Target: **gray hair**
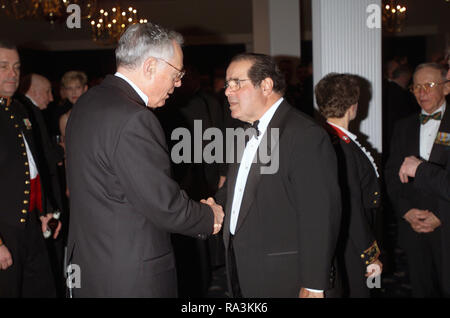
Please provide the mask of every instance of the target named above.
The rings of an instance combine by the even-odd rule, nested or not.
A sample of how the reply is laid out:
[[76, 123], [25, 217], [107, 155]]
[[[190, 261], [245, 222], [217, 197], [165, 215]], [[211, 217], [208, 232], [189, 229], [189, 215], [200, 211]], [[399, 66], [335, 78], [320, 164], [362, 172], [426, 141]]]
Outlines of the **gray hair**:
[[145, 24], [135, 24], [128, 27], [122, 35], [115, 51], [117, 67], [121, 66], [130, 69], [134, 69], [143, 63], [147, 58], [151, 57], [168, 59], [172, 57], [174, 53], [172, 42], [174, 41], [181, 46], [183, 43], [183, 37], [179, 33], [164, 28], [156, 24], [147, 23]]
[[435, 63], [424, 63], [417, 66], [414, 72], [414, 77], [417, 73], [417, 72], [425, 68], [430, 68], [436, 70], [438, 70], [441, 74], [442, 80], [446, 80], [447, 71], [445, 67], [443, 65]]

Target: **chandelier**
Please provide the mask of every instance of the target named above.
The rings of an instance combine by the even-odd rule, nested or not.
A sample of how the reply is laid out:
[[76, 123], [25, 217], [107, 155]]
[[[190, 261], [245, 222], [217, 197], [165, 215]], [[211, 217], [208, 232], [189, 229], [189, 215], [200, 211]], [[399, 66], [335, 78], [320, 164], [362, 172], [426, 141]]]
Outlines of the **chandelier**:
[[383, 29], [389, 33], [393, 33], [400, 32], [403, 30], [404, 23], [406, 19], [407, 14], [407, 10], [406, 6], [402, 5], [400, 1], [388, 0], [389, 1], [384, 1], [385, 5], [384, 5], [382, 18], [383, 22]]
[[48, 21], [52, 24], [58, 21], [64, 21], [67, 16], [67, 7], [71, 4], [76, 4], [80, 6], [81, 12], [81, 18], [85, 18], [90, 19], [96, 10], [97, 0], [0, 0], [0, 11], [7, 15], [11, 16], [17, 19], [43, 19]]
[[130, 7], [126, 9], [122, 9], [118, 3], [108, 11], [102, 8], [98, 10], [98, 14], [96, 19], [91, 20], [92, 39], [96, 42], [103, 45], [109, 45], [117, 43], [122, 33], [128, 25], [139, 23], [148, 23], [147, 19], [139, 18], [138, 12], [136, 8]]

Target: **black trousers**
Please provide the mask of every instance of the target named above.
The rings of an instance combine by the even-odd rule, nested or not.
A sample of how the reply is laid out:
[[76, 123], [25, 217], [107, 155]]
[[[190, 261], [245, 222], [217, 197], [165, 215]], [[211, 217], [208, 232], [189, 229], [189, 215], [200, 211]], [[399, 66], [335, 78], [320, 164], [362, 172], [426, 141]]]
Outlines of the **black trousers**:
[[433, 232], [425, 234], [420, 234], [413, 231], [410, 226], [408, 229], [406, 224], [402, 224], [401, 233], [401, 245], [405, 252], [407, 259], [409, 271], [409, 276], [412, 289], [412, 296], [417, 298], [432, 297], [442, 297], [442, 267], [442, 248], [441, 229], [437, 228]]
[[12, 256], [13, 265], [5, 270], [0, 270], [0, 298], [14, 298], [23, 297], [27, 298], [38, 297], [56, 297], [55, 286], [47, 251], [39, 219], [38, 221], [37, 212], [27, 213], [27, 221], [24, 229], [7, 227], [1, 224], [1, 234], [5, 245], [8, 249]]

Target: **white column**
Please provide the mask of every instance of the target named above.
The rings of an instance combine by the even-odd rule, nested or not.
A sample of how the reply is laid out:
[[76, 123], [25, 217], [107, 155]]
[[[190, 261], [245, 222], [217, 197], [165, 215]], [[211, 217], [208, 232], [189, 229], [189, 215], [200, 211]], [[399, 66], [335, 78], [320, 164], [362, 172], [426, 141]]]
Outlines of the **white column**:
[[274, 56], [281, 56], [300, 57], [300, 5], [299, 0], [253, 0], [253, 52], [258, 53], [262, 53]]
[[381, 8], [381, 0], [312, 0], [313, 26], [313, 53], [314, 85], [325, 75], [331, 72], [356, 74], [367, 80], [372, 86], [372, 94], [368, 109], [367, 117], [361, 123], [360, 132], [368, 136], [368, 142], [381, 153], [382, 149], [382, 94], [381, 87], [382, 83], [381, 22], [380, 12]]

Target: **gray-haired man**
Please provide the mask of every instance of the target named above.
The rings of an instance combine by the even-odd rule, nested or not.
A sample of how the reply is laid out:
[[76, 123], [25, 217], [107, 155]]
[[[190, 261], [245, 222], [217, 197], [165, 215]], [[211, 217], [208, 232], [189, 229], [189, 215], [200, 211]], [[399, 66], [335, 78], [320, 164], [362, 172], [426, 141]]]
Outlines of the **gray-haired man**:
[[102, 84], [90, 90], [80, 98], [74, 106], [68, 122], [66, 138], [68, 180], [71, 214], [69, 233], [68, 252], [70, 262], [79, 266], [78, 285], [82, 287], [74, 290], [74, 297], [172, 297], [177, 296], [175, 264], [169, 233], [173, 232], [200, 237], [219, 232], [223, 217], [223, 210], [210, 199], [207, 203], [212, 207], [191, 201], [172, 179], [170, 173], [170, 161], [163, 131], [151, 108], [161, 107], [176, 87], [180, 87], [183, 70], [182, 38], [179, 34], [149, 23], [130, 26], [122, 36], [116, 50], [117, 74], [106, 77]]

